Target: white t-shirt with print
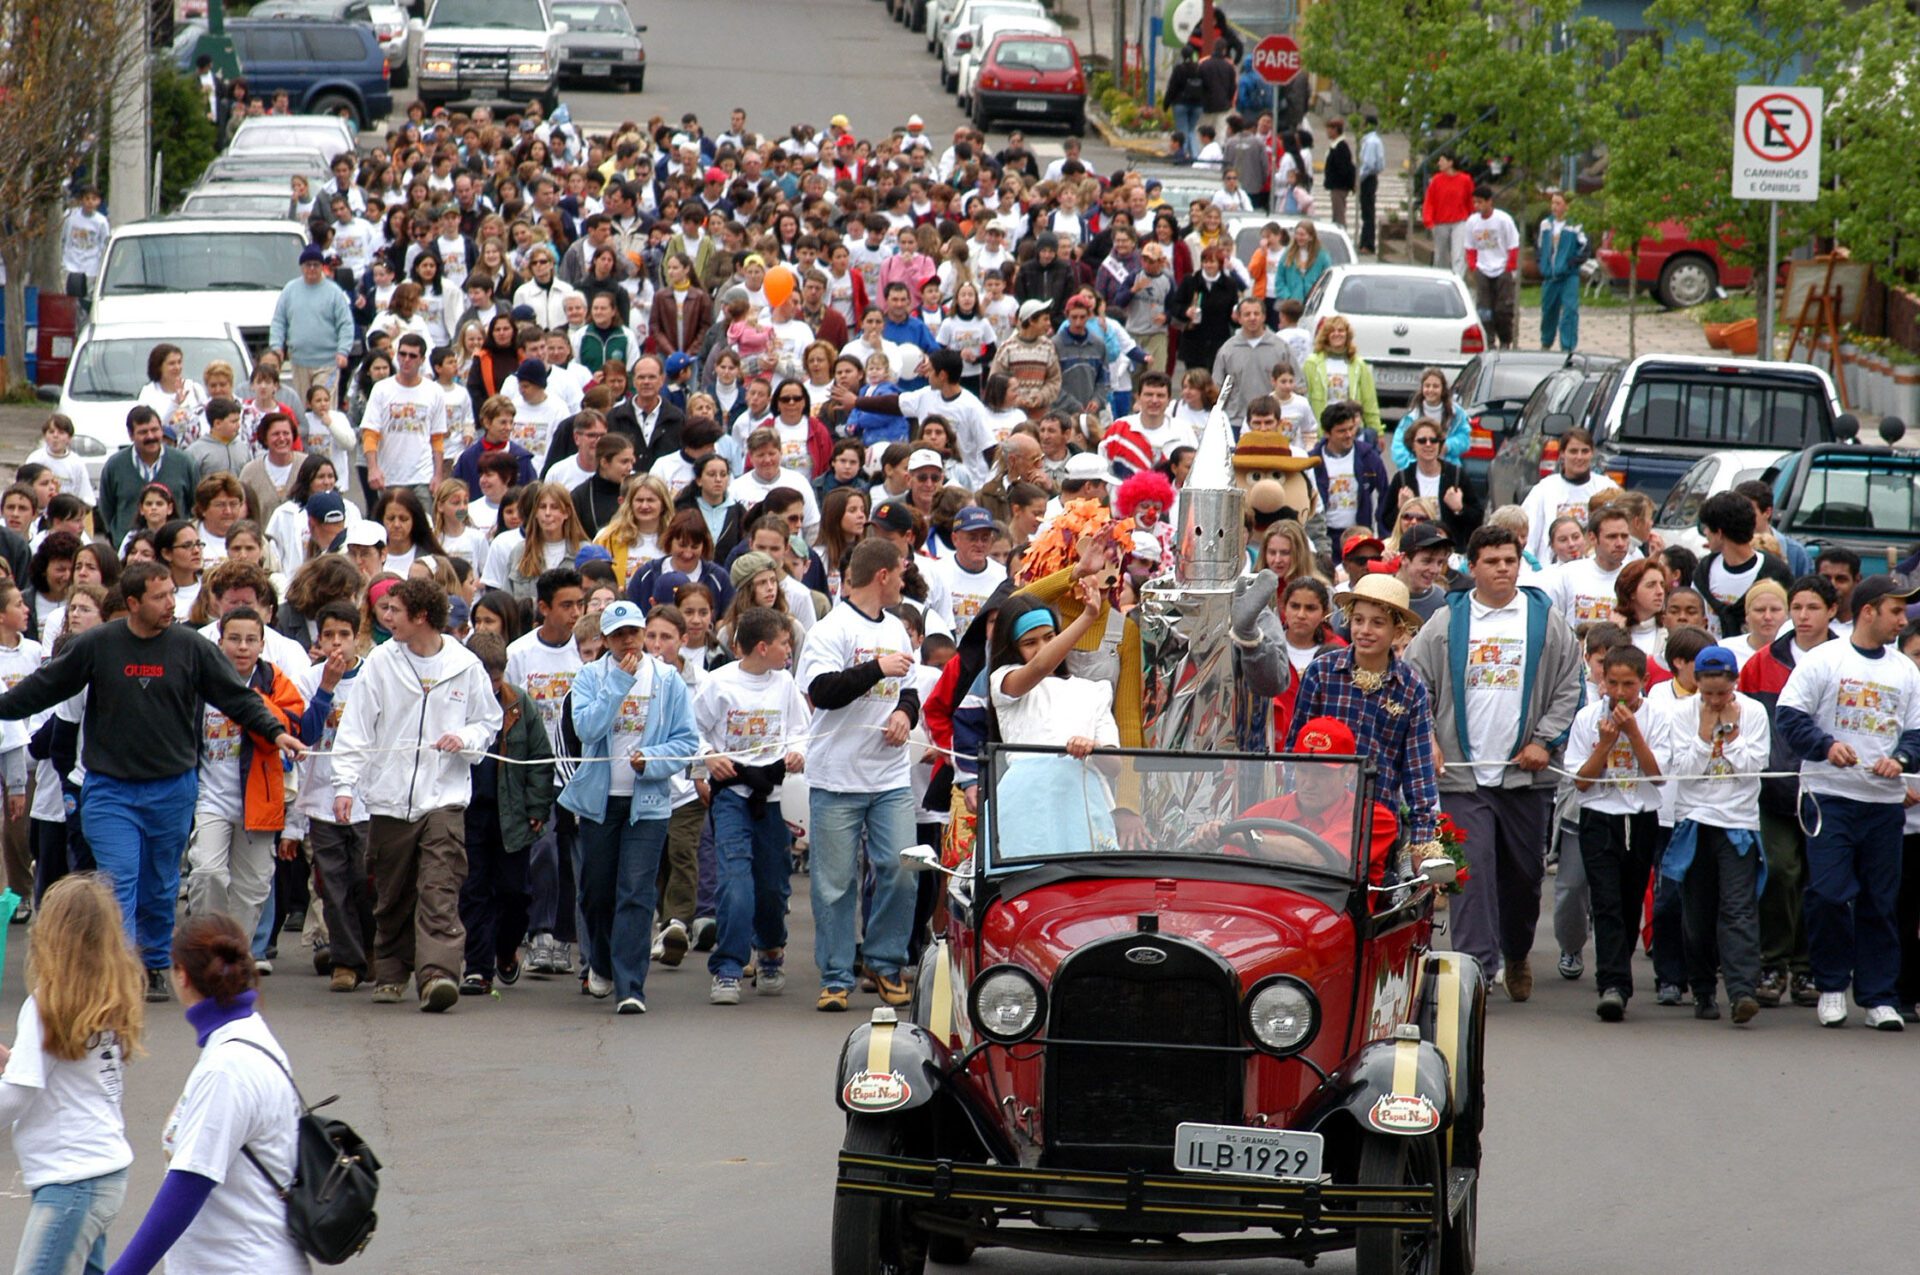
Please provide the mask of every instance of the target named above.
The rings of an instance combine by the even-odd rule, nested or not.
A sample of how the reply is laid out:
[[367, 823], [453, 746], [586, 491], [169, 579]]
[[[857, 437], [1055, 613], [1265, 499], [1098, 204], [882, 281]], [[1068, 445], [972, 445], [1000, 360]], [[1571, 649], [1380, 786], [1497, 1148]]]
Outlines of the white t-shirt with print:
[[575, 640], [570, 633], [563, 646], [548, 645], [537, 629], [524, 634], [509, 645], [505, 676], [507, 681], [525, 690], [534, 701], [557, 755], [563, 752], [561, 741], [561, 718], [562, 706], [583, 663]]
[[922, 572], [929, 577], [938, 576], [943, 584], [950, 609], [947, 615], [957, 642], [990, 597], [1008, 577], [1004, 566], [989, 557], [979, 572], [970, 572], [961, 567], [955, 557], [950, 554], [933, 561], [920, 563]]
[[1358, 482], [1356, 468], [1356, 449], [1350, 449], [1345, 455], [1336, 457], [1330, 452], [1322, 452], [1322, 463], [1327, 475], [1327, 497], [1324, 515], [1327, 527], [1331, 530], [1343, 530], [1355, 525], [1357, 518], [1358, 496]]
[[[1623, 730], [1608, 750], [1602, 777], [1611, 780], [1643, 779], [1636, 783], [1597, 783], [1577, 797], [1581, 807], [1605, 814], [1633, 814], [1659, 810], [1661, 785], [1648, 781], [1631, 744]], [[1598, 732], [1601, 718], [1613, 714], [1613, 702], [1603, 696], [1584, 706], [1576, 716], [1569, 735], [1565, 756], [1565, 770], [1579, 771], [1598, 748]], [[1634, 715], [1644, 740], [1662, 774], [1670, 771], [1669, 715], [1643, 697]]]
[[1541, 478], [1521, 504], [1528, 521], [1528, 542], [1526, 548], [1538, 561], [1546, 562], [1550, 556], [1549, 533], [1552, 523], [1562, 516], [1573, 516], [1585, 527], [1589, 499], [1598, 492], [1618, 485], [1602, 474], [1591, 473], [1579, 483], [1571, 483], [1562, 475], [1557, 473]]
[[[814, 708], [808, 732], [812, 743], [807, 767], [811, 785], [829, 792], [876, 793], [910, 787], [909, 749], [888, 744], [881, 733], [898, 704], [903, 678], [884, 677], [851, 704], [835, 709]], [[874, 619], [849, 602], [841, 601], [809, 631], [799, 658], [795, 679], [804, 694], [815, 678], [825, 673], [839, 673], [888, 653], [913, 654], [905, 624], [889, 613]]]
[[398, 377], [390, 377], [377, 383], [369, 397], [362, 419], [362, 428], [379, 434], [376, 457], [382, 474], [390, 485], [415, 486], [433, 482], [435, 462], [432, 439], [446, 436], [447, 425], [445, 397], [437, 384], [426, 380], [410, 387], [401, 384]]
[[1869, 802], [1896, 803], [1902, 800], [1902, 779], [1874, 777], [1869, 769], [1874, 761], [1893, 755], [1903, 732], [1920, 729], [1920, 669], [1894, 649], [1865, 653], [1848, 638], [1825, 642], [1810, 651], [1797, 653], [1796, 664], [1780, 694], [1779, 707], [1804, 711], [1836, 741], [1850, 745], [1859, 759], [1854, 767], [1838, 768], [1825, 761], [1801, 761], [1801, 783], [1808, 792]]
[[1523, 596], [1517, 593], [1507, 605], [1496, 608], [1483, 605], [1476, 596], [1469, 598], [1470, 620], [1465, 676], [1468, 744], [1473, 753], [1475, 782], [1486, 787], [1502, 785], [1524, 710], [1522, 695], [1527, 647], [1527, 616]]
[[1558, 611], [1571, 627], [1593, 622], [1616, 622], [1616, 599], [1614, 584], [1622, 568], [1607, 571], [1591, 556], [1554, 566], [1544, 573], [1544, 588]]
[[38, 1091], [12, 1126], [14, 1147], [20, 1162], [23, 1185], [30, 1191], [46, 1184], [76, 1182], [125, 1169], [134, 1157], [125, 1134], [122, 1101], [124, 1057], [112, 1032], [103, 1033], [78, 1060], [59, 1059], [45, 1052], [42, 1021], [34, 997], [29, 994], [20, 1008], [11, 1056], [0, 1078], [0, 1083]]

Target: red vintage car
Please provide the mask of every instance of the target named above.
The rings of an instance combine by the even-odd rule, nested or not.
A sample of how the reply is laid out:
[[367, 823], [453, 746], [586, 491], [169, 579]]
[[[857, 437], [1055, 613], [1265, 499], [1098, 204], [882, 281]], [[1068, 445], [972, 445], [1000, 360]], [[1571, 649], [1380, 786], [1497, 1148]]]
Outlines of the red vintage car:
[[[1752, 281], [1753, 269], [1726, 260], [1722, 252], [1743, 248], [1743, 239], [1695, 239], [1687, 227], [1678, 221], [1661, 222], [1658, 236], [1640, 240], [1637, 264], [1637, 286], [1651, 289], [1662, 305], [1671, 308], [1686, 308], [1711, 300], [1717, 288], [1743, 289]], [[1613, 282], [1624, 285], [1630, 268], [1629, 253], [1614, 245], [1611, 233], [1604, 236], [1597, 257]]]
[[[1363, 758], [1102, 751], [1083, 764], [1053, 750], [992, 746], [983, 765], [984, 802], [975, 854], [950, 876], [946, 935], [925, 952], [909, 1010], [879, 1009], [846, 1040], [835, 1095], [847, 1118], [832, 1227], [833, 1275], [916, 1274], [928, 1260], [959, 1262], [981, 1245], [1096, 1258], [1299, 1258], [1354, 1248], [1360, 1275], [1473, 1269], [1482, 1109], [1484, 977], [1473, 959], [1430, 949], [1436, 895], [1454, 879], [1451, 859], [1409, 865], [1402, 839], [1374, 836], [1393, 817], [1372, 799], [1373, 766]], [[924, 871], [938, 868], [928, 848], [904, 856]]]

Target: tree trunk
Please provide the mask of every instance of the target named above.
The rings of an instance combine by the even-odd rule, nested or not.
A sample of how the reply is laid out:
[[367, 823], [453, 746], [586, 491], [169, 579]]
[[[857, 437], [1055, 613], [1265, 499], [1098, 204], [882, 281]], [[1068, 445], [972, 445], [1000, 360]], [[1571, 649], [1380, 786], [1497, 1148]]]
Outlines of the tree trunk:
[[[5, 288], [4, 323], [6, 358], [6, 386], [10, 388], [28, 384], [25, 376], [26, 320], [25, 300], [28, 272], [21, 268], [10, 268], [7, 284]], [[13, 261], [10, 253], [7, 260]]]

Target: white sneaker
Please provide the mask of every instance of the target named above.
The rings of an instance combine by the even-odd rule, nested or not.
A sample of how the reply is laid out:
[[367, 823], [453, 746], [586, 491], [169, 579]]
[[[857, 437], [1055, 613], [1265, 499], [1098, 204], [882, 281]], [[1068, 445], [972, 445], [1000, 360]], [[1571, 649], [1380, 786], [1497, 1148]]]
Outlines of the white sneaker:
[[262, 959], [256, 961], [256, 967], [259, 974], [265, 976], [269, 976], [273, 974], [274, 970], [272, 960]]
[[643, 1000], [637, 997], [628, 997], [622, 999], [616, 1007], [616, 1015], [637, 1015], [647, 1013], [647, 1008]]
[[586, 989], [590, 996], [601, 999], [607, 998], [611, 993], [614, 986], [611, 979], [602, 977], [590, 969], [587, 976]]
[[1898, 1032], [1904, 1030], [1903, 1021], [1897, 1008], [1890, 1006], [1874, 1006], [1867, 1010], [1865, 1016], [1865, 1024], [1870, 1028], [1882, 1031]]
[[[1845, 994], [1840, 992], [1821, 992], [1819, 996], [1816, 1009], [1817, 1020], [1822, 1026], [1831, 1027], [1845, 1026], [1847, 1018], [1847, 1011]], [[1893, 1011], [1896, 1024], [1898, 1020], [1897, 1011]]]

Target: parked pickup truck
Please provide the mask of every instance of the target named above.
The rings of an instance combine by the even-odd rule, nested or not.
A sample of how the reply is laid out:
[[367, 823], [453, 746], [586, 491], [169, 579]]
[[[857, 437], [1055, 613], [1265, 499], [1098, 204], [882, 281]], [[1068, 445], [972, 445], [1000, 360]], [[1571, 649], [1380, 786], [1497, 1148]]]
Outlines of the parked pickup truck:
[[420, 58], [417, 88], [419, 99], [428, 108], [460, 102], [523, 104], [538, 98], [549, 112], [558, 106], [557, 80], [561, 59], [561, 38], [568, 26], [554, 17], [546, 0], [434, 0], [419, 36]]
[[1581, 421], [1548, 421], [1547, 434], [1561, 433], [1573, 422], [1588, 426], [1595, 440], [1594, 470], [1607, 473], [1623, 487], [1644, 491], [1658, 503], [1704, 453], [1735, 455], [1746, 449], [1798, 450], [1836, 440], [1835, 423], [1841, 411], [1834, 385], [1826, 372], [1806, 364], [1730, 358], [1652, 354], [1607, 371]]

